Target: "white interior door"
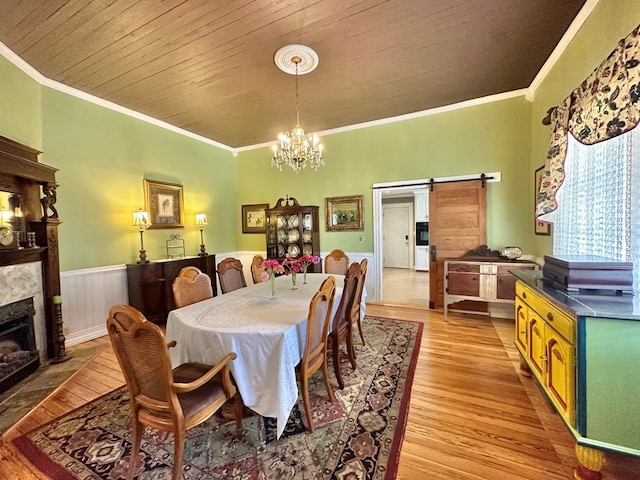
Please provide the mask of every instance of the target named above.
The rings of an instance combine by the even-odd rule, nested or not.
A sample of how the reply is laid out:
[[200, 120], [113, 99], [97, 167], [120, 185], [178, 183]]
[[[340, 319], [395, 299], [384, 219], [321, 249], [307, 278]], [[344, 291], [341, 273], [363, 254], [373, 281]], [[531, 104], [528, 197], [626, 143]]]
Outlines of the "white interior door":
[[406, 268], [410, 268], [410, 250], [412, 243], [412, 233], [410, 221], [411, 205], [407, 204], [395, 205], [383, 206], [383, 267]]

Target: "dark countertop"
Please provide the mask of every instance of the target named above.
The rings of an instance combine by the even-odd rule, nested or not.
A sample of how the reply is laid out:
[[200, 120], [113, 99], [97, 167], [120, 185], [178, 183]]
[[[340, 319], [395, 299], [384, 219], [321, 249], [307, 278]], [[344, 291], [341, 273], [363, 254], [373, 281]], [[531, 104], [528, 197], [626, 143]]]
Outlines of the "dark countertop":
[[635, 295], [625, 295], [605, 294], [601, 295], [575, 294], [568, 293], [558, 290], [543, 282], [541, 270], [513, 270], [512, 273], [525, 284], [533, 288], [548, 300], [574, 318], [583, 316], [609, 318], [635, 320], [640, 321], [640, 298]]

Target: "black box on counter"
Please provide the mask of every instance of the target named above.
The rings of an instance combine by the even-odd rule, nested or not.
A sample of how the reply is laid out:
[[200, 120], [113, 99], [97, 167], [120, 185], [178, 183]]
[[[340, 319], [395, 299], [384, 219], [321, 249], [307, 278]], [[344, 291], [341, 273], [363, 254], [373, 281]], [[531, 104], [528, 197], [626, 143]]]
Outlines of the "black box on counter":
[[544, 255], [543, 281], [557, 289], [570, 293], [621, 294], [633, 294], [633, 262], [618, 261], [604, 257], [589, 255]]

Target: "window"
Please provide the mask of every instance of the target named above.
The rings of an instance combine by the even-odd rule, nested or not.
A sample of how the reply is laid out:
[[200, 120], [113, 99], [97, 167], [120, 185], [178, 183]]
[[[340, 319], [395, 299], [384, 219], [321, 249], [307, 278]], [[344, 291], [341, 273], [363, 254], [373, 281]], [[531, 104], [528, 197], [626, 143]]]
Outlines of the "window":
[[618, 260], [634, 262], [634, 291], [638, 291], [640, 248], [640, 129], [636, 128], [625, 134], [591, 146], [582, 145], [570, 135], [565, 162], [565, 179], [557, 193], [558, 209], [547, 217], [554, 223], [553, 253], [560, 255], [596, 255]]

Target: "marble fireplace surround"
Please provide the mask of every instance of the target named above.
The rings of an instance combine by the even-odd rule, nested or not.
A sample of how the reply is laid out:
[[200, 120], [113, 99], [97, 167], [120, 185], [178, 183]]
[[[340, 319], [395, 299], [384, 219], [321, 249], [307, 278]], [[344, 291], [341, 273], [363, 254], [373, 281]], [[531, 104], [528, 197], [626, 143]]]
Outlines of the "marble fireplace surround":
[[41, 364], [44, 365], [47, 361], [47, 348], [45, 314], [44, 298], [42, 276], [42, 262], [38, 261], [0, 267], [0, 306], [8, 305], [14, 302], [28, 298], [33, 297], [35, 311], [34, 320], [34, 329], [35, 333], [36, 347], [39, 351]]

